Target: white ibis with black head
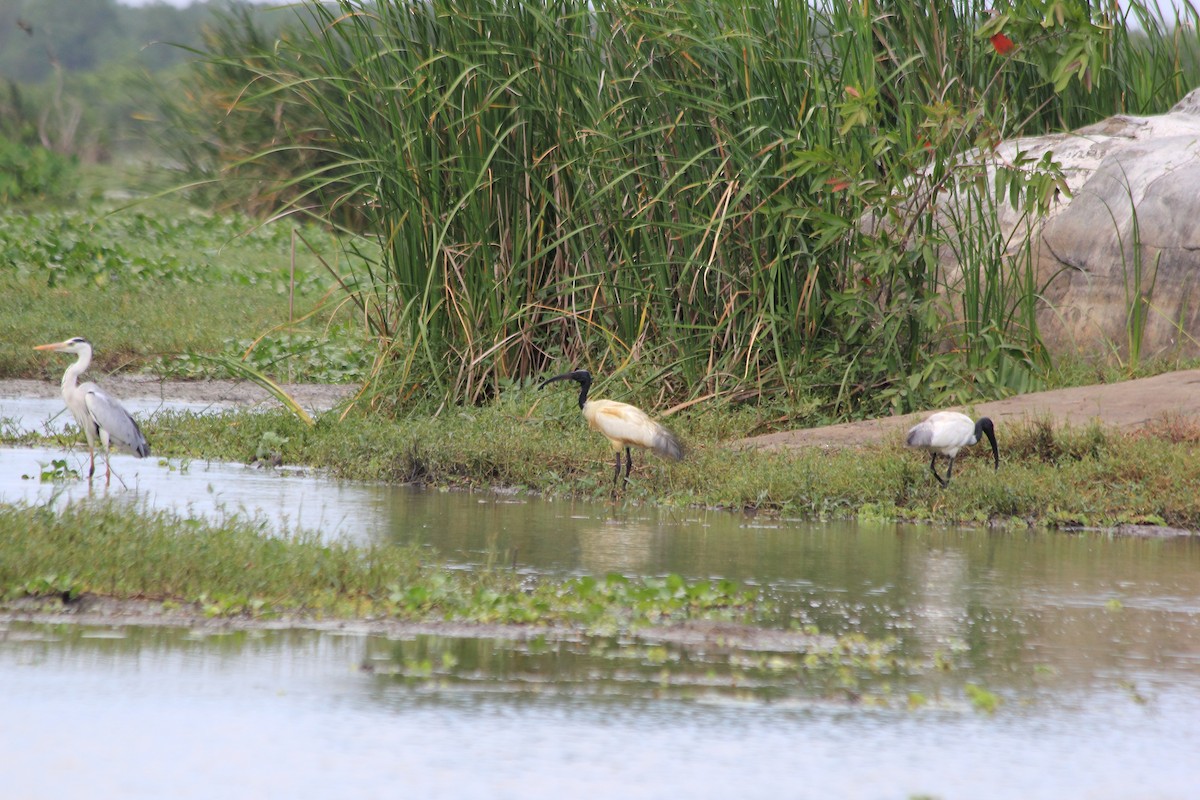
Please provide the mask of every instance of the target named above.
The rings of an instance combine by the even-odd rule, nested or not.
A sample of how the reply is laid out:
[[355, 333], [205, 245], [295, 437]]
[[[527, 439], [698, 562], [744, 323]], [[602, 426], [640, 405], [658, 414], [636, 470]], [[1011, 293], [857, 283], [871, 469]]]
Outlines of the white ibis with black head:
[[580, 384], [579, 406], [591, 429], [598, 431], [609, 440], [615, 453], [613, 488], [615, 494], [621, 470], [621, 451], [626, 452], [625, 481], [627, 483], [632, 464], [631, 447], [636, 446], [652, 450], [662, 457], [677, 460], [683, 459], [684, 450], [678, 439], [667, 429], [636, 407], [625, 403], [608, 400], [589, 400], [588, 395], [593, 379], [588, 370], [576, 370], [546, 379], [539, 388], [560, 380], [573, 380]]
[[136, 421], [122, 405], [92, 382], [77, 383], [79, 377], [91, 363], [93, 349], [90, 342], [82, 337], [74, 337], [61, 342], [37, 346], [33, 349], [73, 353], [78, 355], [77, 361], [65, 370], [62, 380], [62, 395], [66, 405], [83, 430], [88, 443], [90, 463], [88, 476], [90, 481], [95, 472], [94, 453], [95, 442], [98, 437], [104, 448], [107, 484], [112, 476], [108, 461], [110, 444], [141, 458], [148, 456], [151, 450]]
[[[998, 449], [992, 421], [987, 416], [974, 421], [968, 416], [958, 412], [943, 411], [936, 413], [909, 429], [905, 444], [910, 447], [925, 449], [931, 452], [930, 470], [944, 488], [949, 484], [955, 459], [960, 449], [977, 443], [985, 434], [990, 442], [994, 459], [994, 468], [998, 469]], [[939, 454], [948, 458], [947, 477], [943, 480], [936, 470], [936, 459]]]

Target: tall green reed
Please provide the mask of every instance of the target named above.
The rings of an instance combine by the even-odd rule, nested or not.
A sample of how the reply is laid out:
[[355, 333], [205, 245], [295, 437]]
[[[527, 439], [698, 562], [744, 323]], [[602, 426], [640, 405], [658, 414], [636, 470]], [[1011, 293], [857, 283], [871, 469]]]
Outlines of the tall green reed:
[[[1130, 108], [1159, 111], [1196, 83], [1195, 34], [1171, 33], [1140, 3], [1121, 11], [1074, 2], [1059, 24], [1032, 0], [1003, 6], [995, 16], [978, 0], [921, 6], [899, 2], [811, 3], [446, 0], [417, 4], [341, 1], [304, 7], [302, 29], [253, 63], [240, 104], [282, 103], [306, 122], [304, 142], [266, 147], [262, 156], [283, 157], [292, 149], [320, 153], [284, 181], [293, 203], [376, 238], [382, 254], [339, 277], [380, 344], [375, 396], [446, 403], [482, 401], [547, 370], [586, 365], [656, 404], [820, 395], [838, 417], [909, 407], [953, 395], [1021, 389], [1042, 357], [1032, 309], [1039, 287], [1028, 269], [1009, 271], [1011, 243], [998, 242], [993, 192], [962, 152]], [[1049, 164], [1023, 166], [1015, 200], [1033, 213], [1055, 171]], [[949, 280], [935, 255], [944, 246], [958, 250], [963, 274]], [[943, 197], [952, 186], [963, 210], [947, 225]], [[1015, 44], [1011, 53], [996, 45], [998, 33]], [[1145, 32], [1130, 30], [1131, 13]]]

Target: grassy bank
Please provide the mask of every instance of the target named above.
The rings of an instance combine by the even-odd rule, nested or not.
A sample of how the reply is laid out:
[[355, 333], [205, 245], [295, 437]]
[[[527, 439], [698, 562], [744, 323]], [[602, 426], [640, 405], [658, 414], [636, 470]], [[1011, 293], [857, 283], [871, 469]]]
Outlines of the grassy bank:
[[[278, 380], [354, 380], [364, 378], [371, 360], [354, 328], [326, 298], [334, 279], [319, 261], [334, 254], [306, 252], [291, 273], [291, 226], [257, 228], [244, 219], [185, 213], [164, 206], [108, 214], [97, 208], [7, 217], [0, 221], [0, 240], [11, 267], [0, 278], [7, 302], [0, 353], [0, 376], [58, 379], [66, 362], [33, 352], [32, 344], [78, 334], [96, 340], [99, 358], [90, 375], [102, 383], [108, 369], [147, 370], [166, 376], [222, 375], [219, 358], [239, 358], [256, 342], [247, 362]], [[675, 466], [641, 454], [626, 501], [748, 509], [806, 516], [869, 516], [949, 522], [1057, 525], [1110, 525], [1138, 519], [1200, 529], [1193, 477], [1199, 474], [1194, 431], [1187, 425], [1160, 425], [1158, 432], [1135, 440], [1104, 430], [1064, 431], [1038, 426], [1001, 431], [1002, 469], [992, 474], [978, 458], [965, 457], [949, 491], [933, 483], [924, 458], [893, 443], [861, 452], [738, 453], [719, 444], [756, 433], [840, 421], [846, 417], [822, 401], [825, 391], [815, 384], [804, 392], [737, 405], [700, 403], [666, 419], [689, 444], [691, 456]], [[156, 454], [173, 458], [216, 458], [245, 462], [277, 451], [283, 462], [321, 468], [341, 477], [479, 488], [506, 486], [544, 494], [608, 499], [611, 477], [610, 454], [601, 437], [585, 429], [571, 391], [537, 390], [535, 381], [513, 381], [486, 405], [438, 410], [418, 392], [401, 402], [414, 410], [396, 417], [385, 413], [400, 400], [365, 403], [346, 415], [327, 414], [311, 429], [283, 413], [224, 417], [159, 416], [145, 424]], [[1065, 362], [1040, 374], [1049, 387], [1144, 375], [1179, 365], [1141, 363], [1136, 373]], [[649, 408], [662, 403], [645, 385], [623, 376], [601, 376], [596, 396], [632, 401]]]
[[925, 699], [893, 692], [889, 684], [869, 683], [873, 678], [947, 671], [958, 663], [945, 657], [915, 661], [901, 655], [892, 637], [873, 638], [857, 634], [825, 635], [780, 607], [768, 592], [744, 589], [726, 580], [686, 580], [678, 576], [628, 578], [614, 574], [564, 579], [521, 575], [502, 569], [470, 571], [446, 569], [411, 548], [325, 544], [307, 535], [275, 535], [243, 520], [210, 523], [183, 519], [168, 513], [135, 512], [119, 500], [74, 505], [57, 512], [44, 508], [0, 506], [0, 617], [45, 621], [103, 619], [108, 624], [149, 624], [202, 627], [211, 619], [219, 627], [321, 627], [335, 621], [358, 620], [377, 633], [400, 636], [413, 631], [519, 639], [588, 641], [611, 657], [660, 665], [657, 679], [663, 687], [681, 680], [672, 668], [674, 647], [685, 649], [699, 641], [713, 669], [731, 668], [739, 681], [763, 674], [773, 682], [799, 677], [820, 682], [833, 696], [912, 707]]
[[[219, 358], [240, 358], [255, 341], [248, 363], [277, 379], [324, 380], [361, 379], [369, 367], [350, 327], [340, 325], [324, 297], [332, 279], [312, 253], [299, 261], [293, 282], [289, 260], [291, 229], [255, 228], [245, 220], [139, 211], [110, 215], [94, 210], [5, 218], [0, 225], [14, 267], [0, 277], [8, 302], [0, 355], [0, 376], [58, 379], [67, 361], [35, 353], [32, 344], [78, 334], [90, 336], [100, 347], [92, 376], [102, 382], [107, 369], [143, 369], [167, 376], [222, 375]], [[1133, 440], [1105, 430], [1055, 431], [1044, 426], [1002, 431], [1003, 469], [991, 474], [979, 459], [966, 458], [948, 492], [932, 482], [925, 459], [894, 444], [861, 452], [758, 453], [732, 451], [719, 443], [778, 428], [813, 426], [843, 418], [821, 402], [820, 386], [810, 393], [737, 406], [700, 404], [667, 419], [691, 446], [689, 460], [672, 466], [639, 453], [637, 473], [625, 496], [629, 501], [763, 510], [792, 515], [859, 516], [962, 522], [1110, 525], [1133, 519], [1200, 529], [1200, 514], [1191, 477], [1200, 473], [1193, 431], [1163, 425], [1159, 434]], [[479, 488], [501, 485], [535, 492], [607, 499], [612, 475], [607, 445], [580, 420], [572, 391], [537, 390], [533, 381], [512, 381], [491, 403], [441, 412], [411, 397], [406, 403], [419, 409], [395, 418], [364, 405], [343, 417], [329, 413], [311, 430], [286, 414], [238, 415], [224, 418], [161, 415], [145, 425], [157, 454], [175, 458], [218, 458], [244, 462], [277, 451], [284, 462], [322, 468], [341, 477]], [[1115, 368], [1066, 364], [1042, 374], [1046, 383], [1057, 386], [1132, 376]], [[631, 381], [602, 375], [597, 394], [654, 406], [656, 398]], [[1178, 365], [1142, 364], [1138, 375]]]
[[[1132, 522], [1200, 529], [1200, 497], [1195, 476], [1200, 475], [1200, 431], [1192, 421], [1162, 419], [1135, 437], [1102, 428], [1062, 429], [1038, 421], [999, 430], [1002, 461], [996, 472], [984, 447], [960, 455], [952, 484], [944, 491], [929, 474], [927, 456], [904, 449], [899, 441], [859, 449], [768, 452], [733, 449], [722, 443], [742, 433], [748, 420], [707, 414], [672, 421], [691, 449], [685, 462], [670, 464], [638, 452], [632, 481], [617, 502], [712, 507], [815, 518], [850, 517], [1012, 527], [1109, 527]], [[159, 456], [186, 459], [213, 458], [247, 462], [271, 453], [286, 463], [322, 468], [337, 477], [485, 490], [500, 486], [537, 494], [609, 501], [613, 465], [606, 441], [588, 429], [568, 399], [547, 399], [534, 390], [516, 391], [506, 404], [452, 414], [398, 421], [351, 415], [340, 421], [328, 413], [311, 429], [285, 413], [161, 416], [145, 426]]]

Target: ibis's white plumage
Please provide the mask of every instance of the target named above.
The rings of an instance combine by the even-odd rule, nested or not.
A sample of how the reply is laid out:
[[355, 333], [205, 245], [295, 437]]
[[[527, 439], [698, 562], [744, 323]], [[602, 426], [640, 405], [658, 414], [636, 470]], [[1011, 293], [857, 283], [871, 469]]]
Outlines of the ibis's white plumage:
[[608, 439], [616, 455], [614, 474], [614, 494], [621, 469], [621, 451], [624, 450], [626, 459], [625, 476], [627, 481], [632, 465], [631, 447], [635, 446], [652, 450], [664, 458], [679, 460], [684, 456], [684, 450], [678, 439], [665, 427], [651, 418], [639, 408], [625, 403], [609, 400], [588, 400], [588, 394], [592, 381], [591, 374], [586, 370], [576, 370], [544, 380], [541, 386], [560, 380], [574, 380], [580, 384], [579, 405], [590, 428], [599, 432]]
[[[995, 467], [998, 468], [998, 451], [992, 422], [987, 416], [975, 421], [960, 412], [942, 411], [933, 414], [908, 430], [906, 438], [906, 446], [927, 450], [931, 452], [930, 470], [943, 486], [948, 486], [956, 457], [961, 448], [976, 444], [984, 435], [988, 438], [993, 452]], [[944, 480], [938, 474], [935, 467], [937, 455], [944, 455], [948, 460], [947, 476]]]
[[949, 457], [955, 456], [962, 447], [974, 444], [979, 440], [975, 428], [975, 421], [968, 416], [958, 412], [943, 411], [935, 413], [909, 430], [906, 439], [906, 444], [911, 447], [918, 447], [932, 450]]
[[93, 382], [78, 383], [78, 377], [89, 367], [93, 352], [90, 342], [82, 337], [74, 337], [62, 342], [36, 346], [35, 349], [78, 354], [77, 361], [65, 370], [62, 380], [62, 395], [66, 405], [84, 432], [88, 443], [90, 460], [89, 479], [94, 475], [94, 446], [98, 438], [103, 446], [106, 465], [106, 480], [111, 477], [108, 456], [110, 447], [115, 446], [140, 458], [148, 456], [151, 451], [136, 421], [122, 405]]
[[607, 400], [587, 400], [583, 407], [583, 413], [591, 428], [603, 434], [617, 451], [631, 445], [653, 450], [662, 457], [677, 460], [683, 457], [683, 450], [677, 439], [663, 426], [655, 421], [639, 408], [622, 402]]

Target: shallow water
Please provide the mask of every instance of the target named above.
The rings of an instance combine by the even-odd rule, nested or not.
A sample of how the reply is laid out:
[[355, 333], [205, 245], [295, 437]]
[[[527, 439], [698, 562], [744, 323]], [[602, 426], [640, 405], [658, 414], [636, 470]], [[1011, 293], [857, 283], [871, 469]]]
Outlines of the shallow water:
[[86, 476], [89, 464], [86, 445], [67, 450], [54, 448], [0, 447], [0, 502], [54, 505], [102, 497], [140, 508], [163, 510], [219, 521], [232, 517], [261, 520], [280, 533], [302, 530], [319, 531], [324, 538], [363, 542], [385, 536], [389, 522], [380, 509], [383, 495], [392, 493], [392, 488], [326, 480], [302, 471], [258, 468], [241, 464], [157, 458], [140, 459], [115, 452], [111, 458], [113, 477], [106, 487], [103, 458], [97, 453], [96, 474], [90, 484], [86, 477], [41, 481], [41, 474], [61, 460], [79, 476]]
[[[769, 701], [729, 688], [684, 694], [655, 692], [656, 681], [635, 677], [636, 665], [616, 663], [579, 645], [549, 645], [537, 653], [511, 643], [426, 637], [401, 642], [301, 632], [194, 637], [185, 631], [139, 630], [56, 629], [11, 625], [1, 643], [0, 762], [7, 797], [432, 797], [437, 798], [684, 797], [991, 798], [1193, 798], [1199, 776], [1195, 746], [1200, 694], [1195, 677], [1144, 686], [1142, 702], [1110, 676], [1049, 693], [1016, 691], [994, 716], [952, 702], [925, 709], [871, 708], [793, 693]], [[454, 652], [462, 669], [436, 668], [433, 677], [398, 677], [363, 668], [427, 658]]]
[[[0, 630], [0, 765], [5, 797], [328, 796], [485, 798], [618, 797], [1019, 798], [1194, 798], [1200, 776], [1200, 541], [862, 524], [809, 524], [695, 510], [668, 512], [622, 504], [590, 504], [343, 483], [228, 464], [174, 463], [120, 456], [112, 462], [125, 482], [89, 494], [213, 517], [233, 512], [263, 517], [279, 529], [317, 527], [325, 537], [422, 545], [463, 569], [495, 564], [537, 574], [665, 574], [732, 579], [758, 587], [785, 617], [832, 633], [895, 637], [894, 658], [922, 668], [843, 673], [801, 669], [796, 655], [740, 653], [713, 645], [699, 650], [603, 639], [520, 642], [429, 636], [400, 639], [310, 632], [201, 634], [192, 631], [10, 624]], [[86, 482], [46, 483], [20, 477], [59, 457], [78, 462], [87, 452], [0, 447], [0, 502], [71, 503], [89, 496]], [[973, 709], [967, 685], [982, 686], [1001, 700], [994, 715]]]

